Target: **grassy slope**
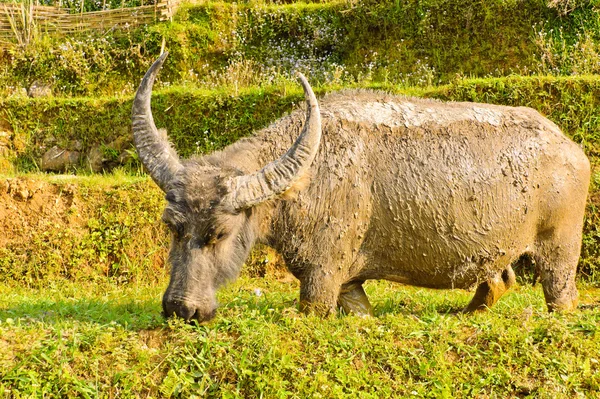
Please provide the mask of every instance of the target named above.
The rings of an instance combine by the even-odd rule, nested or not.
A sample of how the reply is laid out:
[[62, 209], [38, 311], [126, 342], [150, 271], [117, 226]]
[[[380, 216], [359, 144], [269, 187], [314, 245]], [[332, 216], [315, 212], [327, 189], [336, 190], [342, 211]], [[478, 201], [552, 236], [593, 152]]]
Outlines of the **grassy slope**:
[[[215, 322], [197, 328], [160, 318], [160, 298], [168, 279], [164, 259], [166, 233], [158, 221], [162, 194], [146, 179], [80, 178], [69, 181], [49, 179], [54, 191], [76, 196], [83, 217], [75, 220], [69, 207], [57, 222], [36, 224], [0, 253], [0, 397], [192, 397], [511, 397], [597, 397], [600, 393], [600, 290], [582, 285], [582, 309], [570, 315], [546, 314], [540, 287], [521, 286], [510, 292], [488, 313], [466, 316], [453, 313], [466, 304], [470, 294], [463, 291], [434, 291], [370, 281], [366, 289], [375, 305], [376, 318], [337, 317], [325, 320], [297, 314], [297, 282], [283, 282], [271, 275], [261, 279], [251, 278], [252, 264], [240, 280], [219, 293], [222, 308]], [[550, 117], [585, 148], [594, 165], [598, 165], [598, 120], [600, 83], [596, 77], [454, 80], [455, 74], [483, 75], [538, 68], [543, 55], [535, 37], [536, 29], [556, 33], [553, 51], [568, 46], [541, 70], [565, 74], [576, 72], [577, 60], [569, 49], [580, 32], [599, 24], [592, 3], [561, 19], [542, 2], [429, 0], [400, 2], [371, 1], [289, 6], [236, 6], [215, 2], [183, 9], [174, 24], [153, 26], [118, 37], [70, 39], [66, 46], [44, 41], [24, 52], [0, 59], [3, 83], [26, 87], [35, 79], [46, 79], [63, 93], [130, 93], [164, 37], [172, 54], [162, 77], [173, 82], [191, 80], [195, 85], [214, 78], [229, 88], [225, 91], [168, 89], [155, 96], [157, 124], [168, 127], [179, 150], [186, 155], [220, 148], [290, 110], [302, 98], [296, 86], [238, 89], [246, 84], [264, 83], [269, 75], [257, 65], [283, 65], [283, 75], [298, 63], [324, 82], [354, 82], [401, 91], [389, 82], [421, 85], [438, 79], [452, 82], [447, 86], [411, 92], [437, 98], [532, 106]], [[77, 139], [87, 148], [128, 134], [130, 99], [124, 98], [27, 100], [0, 98], [0, 129], [11, 131], [11, 149], [21, 170], [32, 170], [45, 145], [69, 145]], [[582, 266], [595, 282], [599, 281], [598, 178], [595, 173], [587, 221]], [[597, 53], [595, 36], [587, 44], [588, 57]], [[244, 39], [243, 44], [232, 39], [233, 30]], [[236, 64], [240, 57], [255, 64]], [[587, 65], [585, 53], [578, 65]]]
[[512, 73], [546, 73], [567, 74], [600, 71], [596, 61], [600, 41], [597, 36], [600, 17], [594, 8], [595, 2], [577, 2], [577, 10], [561, 17], [556, 9], [549, 8], [546, 0], [469, 0], [381, 1], [377, 0], [320, 2], [316, 4], [271, 5], [259, 0], [237, 4], [213, 1], [181, 6], [172, 22], [129, 30], [65, 38], [44, 38], [35, 40], [27, 47], [0, 54], [0, 94], [8, 93], [29, 87], [36, 81], [49, 84], [57, 94], [88, 95], [132, 92], [139, 81], [140, 73], [159, 53], [163, 42], [172, 55], [165, 65], [163, 80], [176, 84], [187, 83], [211, 87], [220, 82], [243, 86], [289, 77], [294, 70], [300, 69], [320, 82], [342, 82], [369, 81], [417, 84], [448, 82], [457, 76], [502, 76]]
[[220, 292], [221, 309], [215, 321], [202, 327], [187, 326], [174, 321], [166, 322], [159, 316], [160, 296], [166, 281], [150, 286], [78, 285], [68, 283], [37, 289], [0, 287], [0, 395], [28, 396], [103, 397], [271, 397], [458, 397], [595, 397], [600, 393], [600, 292], [596, 289], [582, 289], [582, 301], [586, 306], [574, 314], [546, 314], [540, 287], [521, 286], [507, 294], [490, 312], [467, 316], [454, 313], [468, 302], [469, 294], [462, 291], [437, 291], [398, 286], [384, 282], [369, 282], [367, 291], [375, 305], [376, 318], [336, 317], [325, 320], [297, 313], [297, 284], [278, 281], [271, 276], [261, 279], [244, 277]]

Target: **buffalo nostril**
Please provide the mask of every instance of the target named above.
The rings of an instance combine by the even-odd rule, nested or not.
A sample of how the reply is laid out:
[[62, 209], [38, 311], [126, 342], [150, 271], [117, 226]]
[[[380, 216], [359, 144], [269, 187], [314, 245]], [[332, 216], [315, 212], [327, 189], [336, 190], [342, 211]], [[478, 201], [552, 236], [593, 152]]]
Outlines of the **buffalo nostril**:
[[183, 299], [174, 299], [164, 296], [162, 304], [163, 306], [163, 315], [167, 318], [174, 316], [184, 319], [186, 322], [195, 321], [199, 323], [215, 318], [217, 306], [211, 306], [207, 303], [208, 306], [203, 306], [203, 303], [199, 303], [195, 301], [190, 301]]
[[206, 313], [202, 313], [198, 310], [196, 313], [195, 318], [198, 322], [202, 322], [212, 320], [216, 315], [216, 308], [215, 308], [210, 311]]
[[182, 318], [188, 321], [196, 312], [196, 307], [183, 301], [171, 299], [163, 298], [163, 313], [165, 317], [177, 316]]
[[189, 321], [195, 316], [197, 308], [191, 304], [179, 302], [175, 303], [171, 306], [172, 311], [167, 313], [170, 315], [175, 315], [185, 320], [185, 321]]
[[194, 303], [179, 301], [163, 301], [163, 315], [167, 318], [174, 316], [180, 317], [181, 318], [188, 322], [195, 320], [200, 323], [214, 318], [216, 314], [216, 307], [207, 312], [203, 311]]

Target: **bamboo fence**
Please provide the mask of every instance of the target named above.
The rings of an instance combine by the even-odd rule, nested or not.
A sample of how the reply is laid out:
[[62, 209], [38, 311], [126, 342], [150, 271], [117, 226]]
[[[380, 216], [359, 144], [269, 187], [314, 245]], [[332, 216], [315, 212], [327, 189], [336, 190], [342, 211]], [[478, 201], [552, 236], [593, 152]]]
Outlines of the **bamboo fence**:
[[17, 35], [21, 35], [33, 29], [42, 34], [46, 33], [60, 36], [89, 31], [106, 31], [116, 29], [126, 29], [159, 21], [171, 20], [174, 13], [179, 5], [180, 0], [162, 0], [153, 5], [147, 5], [92, 12], [70, 13], [68, 9], [57, 7], [8, 3], [0, 4], [0, 47], [5, 47], [18, 43]]

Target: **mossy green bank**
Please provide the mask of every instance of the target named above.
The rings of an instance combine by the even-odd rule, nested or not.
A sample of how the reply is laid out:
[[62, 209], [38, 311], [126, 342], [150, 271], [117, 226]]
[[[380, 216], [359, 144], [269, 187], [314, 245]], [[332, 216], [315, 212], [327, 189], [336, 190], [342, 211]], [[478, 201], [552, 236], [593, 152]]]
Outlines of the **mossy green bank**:
[[[593, 176], [585, 225], [584, 243], [580, 263], [580, 274], [585, 280], [597, 283], [600, 279], [600, 196], [599, 151], [600, 79], [594, 76], [570, 77], [515, 77], [460, 80], [444, 86], [409, 90], [393, 85], [371, 85], [376, 88], [447, 100], [474, 101], [535, 108], [558, 124], [566, 134], [582, 145], [592, 163]], [[171, 88], [157, 92], [153, 99], [154, 114], [158, 127], [166, 127], [175, 146], [183, 156], [213, 151], [248, 135], [289, 111], [302, 102], [302, 94], [297, 86], [274, 86], [267, 88], [244, 89], [236, 96], [225, 90], [190, 90]], [[36, 99], [12, 98], [0, 102], [0, 115], [10, 115], [9, 126], [12, 132], [11, 150], [14, 154], [13, 169], [35, 170], [36, 160], [49, 145], [66, 145], [81, 140], [88, 149], [93, 144], [101, 144], [120, 135], [129, 136], [131, 98]], [[159, 219], [161, 204], [160, 192], [148, 181], [136, 185], [115, 186], [114, 190], [118, 195], [105, 198], [106, 192], [100, 188], [92, 190], [96, 196], [84, 201], [102, 229], [118, 229], [125, 237], [125, 243], [135, 240], [137, 247], [154, 253], [157, 243], [165, 241], [166, 234], [155, 225]], [[52, 276], [70, 275], [69, 268], [60, 262], [46, 273], [32, 272], [42, 264], [55, 264], [52, 258], [57, 251], [72, 263], [81, 243], [64, 248], [60, 229], [43, 231], [43, 240], [18, 240], [17, 248], [6, 250], [0, 264], [4, 267], [3, 279], [21, 280], [25, 276], [39, 276], [37, 282]], [[138, 274], [147, 260], [141, 252], [134, 250], [124, 258], [118, 254], [112, 269], [124, 268], [126, 263]], [[103, 237], [96, 245], [109, 245], [112, 236]], [[90, 275], [109, 274], [102, 265]], [[122, 243], [116, 242], [113, 249], [127, 253]], [[131, 221], [137, 230], [123, 225], [125, 219]], [[317, 91], [321, 94], [336, 88], [322, 87]], [[57, 245], [56, 251], [48, 251], [45, 245]], [[24, 251], [36, 255], [22, 258]], [[88, 222], [87, 234], [94, 233]], [[145, 200], [140, 202], [134, 200], [138, 195]], [[37, 237], [38, 232], [32, 230], [31, 237]], [[94, 262], [92, 256], [83, 263]], [[81, 168], [85, 175], [85, 163]]]
[[[298, 84], [289, 82], [285, 84], [245, 88], [234, 92], [227, 88], [209, 90], [174, 87], [155, 91], [152, 98], [153, 113], [157, 126], [167, 128], [170, 139], [180, 154], [186, 157], [196, 153], [202, 154], [217, 150], [265, 126], [302, 104], [303, 96]], [[318, 95], [345, 88], [363, 88], [381, 90], [399, 94], [432, 98], [448, 101], [468, 101], [534, 108], [553, 121], [569, 136], [582, 145], [594, 164], [599, 153], [600, 109], [600, 77], [593, 75], [568, 77], [538, 76], [525, 77], [513, 75], [508, 77], [477, 79], [460, 79], [445, 85], [425, 88], [379, 83], [340, 86], [328, 85], [315, 88]], [[99, 144], [105, 144], [122, 136], [130, 136], [132, 97], [128, 96], [95, 98], [87, 97], [35, 99], [24, 97], [12, 97], [0, 99], [0, 117], [2, 128], [11, 134], [9, 146], [18, 171], [27, 172], [34, 168], [37, 160], [51, 144], [67, 148], [78, 140], [85, 150]]]

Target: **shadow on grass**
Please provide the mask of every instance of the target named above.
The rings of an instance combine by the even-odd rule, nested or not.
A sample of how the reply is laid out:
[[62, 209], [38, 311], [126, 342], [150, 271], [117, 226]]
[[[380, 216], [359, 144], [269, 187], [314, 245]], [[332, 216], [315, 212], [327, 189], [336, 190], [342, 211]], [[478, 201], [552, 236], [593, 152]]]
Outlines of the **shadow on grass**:
[[462, 312], [467, 303], [462, 303], [460, 300], [452, 303], [423, 303], [419, 305], [405, 303], [401, 300], [387, 300], [374, 306], [374, 313], [375, 317], [387, 315], [401, 315], [405, 316], [412, 315], [419, 317], [425, 315], [437, 314], [442, 315], [453, 315], [462, 314]]
[[407, 287], [401, 287], [392, 291], [388, 290], [379, 293], [380, 301], [373, 301], [375, 316], [394, 315], [408, 316], [413, 315], [419, 317], [425, 315], [437, 314], [442, 315], [448, 314], [452, 315], [461, 313], [473, 296], [472, 292], [460, 290], [439, 290], [423, 288]]
[[[59, 327], [75, 322], [99, 326], [118, 325], [132, 331], [152, 330], [164, 327], [169, 323], [162, 315], [160, 302], [151, 299], [127, 302], [113, 302], [94, 299], [67, 299], [69, 300], [29, 302], [7, 307], [0, 307], [0, 324], [8, 322], [23, 325], [34, 325], [38, 323]], [[214, 320], [201, 324], [210, 329], [230, 322], [241, 315], [250, 319], [263, 320], [276, 324], [285, 323], [285, 319], [298, 312], [296, 300], [275, 301], [264, 298], [246, 298], [242, 300], [238, 299], [221, 305]], [[459, 316], [467, 302], [457, 298], [445, 300], [441, 302], [412, 300], [405, 298], [391, 298], [374, 304], [374, 318], [387, 316], [412, 317], [428, 319], [446, 315]], [[594, 313], [600, 311], [600, 302], [580, 305], [579, 311]], [[341, 311], [337, 317], [342, 318], [347, 317]]]
[[[422, 297], [413, 295], [409, 292], [399, 291], [402, 293], [393, 294], [378, 292], [372, 292], [367, 294], [373, 307], [375, 317], [390, 315], [406, 316], [411, 315], [420, 316], [426, 314], [460, 314], [470, 299], [466, 299], [464, 294], [455, 293], [448, 297], [441, 297], [438, 290], [424, 290], [431, 294]], [[295, 292], [282, 294], [272, 293], [258, 297], [244, 291], [240, 295], [222, 302], [217, 315], [231, 312], [236, 313], [253, 314], [257, 317], [267, 316], [270, 321], [276, 322], [281, 318], [285, 318], [288, 313], [300, 313], [297, 294]], [[346, 314], [339, 308], [337, 316], [343, 318]], [[465, 294], [470, 297], [471, 293]]]
[[112, 324], [118, 324], [133, 330], [156, 328], [164, 324], [164, 319], [161, 314], [161, 304], [154, 300], [148, 300], [125, 302], [113, 302], [94, 299], [68, 299], [58, 301], [42, 300], [38, 302], [27, 302], [7, 307], [0, 306], [0, 322], [39, 323], [54, 325], [72, 321], [83, 323], [92, 323], [101, 325]]
[[[46, 299], [25, 301], [21, 303], [6, 305], [0, 304], [0, 323], [4, 323], [9, 319], [14, 323], [28, 324], [41, 323], [52, 325], [67, 324], [71, 322], [87, 323], [100, 325], [118, 324], [134, 331], [159, 328], [165, 325], [160, 301], [155, 299], [129, 300], [125, 299], [120, 301], [85, 298], [72, 299], [50, 300]], [[460, 294], [453, 293], [442, 297], [437, 290], [431, 295], [421, 295], [411, 292], [377, 300], [377, 296], [372, 296], [375, 318], [389, 315], [425, 317], [439, 315], [459, 315], [470, 299], [470, 293]], [[286, 318], [291, 313], [295, 315], [298, 311], [298, 302], [295, 295], [264, 295], [259, 297], [246, 293], [233, 298], [229, 298], [222, 301], [213, 322], [243, 315], [250, 318], [261, 319], [265, 318], [271, 322], [277, 323]], [[597, 312], [600, 308], [600, 300], [579, 305], [579, 311]], [[340, 311], [339, 317], [345, 317]]]
[[[14, 324], [18, 323], [22, 325], [40, 323], [56, 326], [68, 324], [73, 322], [93, 324], [100, 326], [117, 324], [133, 331], [148, 330], [164, 327], [168, 323], [162, 314], [162, 309], [160, 301], [155, 299], [114, 301], [98, 299], [82, 298], [72, 298], [74, 299], [54, 300], [43, 299], [38, 301], [29, 300], [16, 304], [4, 305], [0, 303], [0, 324], [8, 322]], [[232, 311], [236, 315], [245, 314], [250, 318], [266, 318], [275, 322], [285, 317], [290, 307], [297, 307], [297, 301], [273, 299], [266, 295], [259, 298], [249, 296], [245, 298], [236, 298], [231, 301], [221, 303], [214, 320], [200, 324], [210, 326], [215, 323], [226, 322]]]

